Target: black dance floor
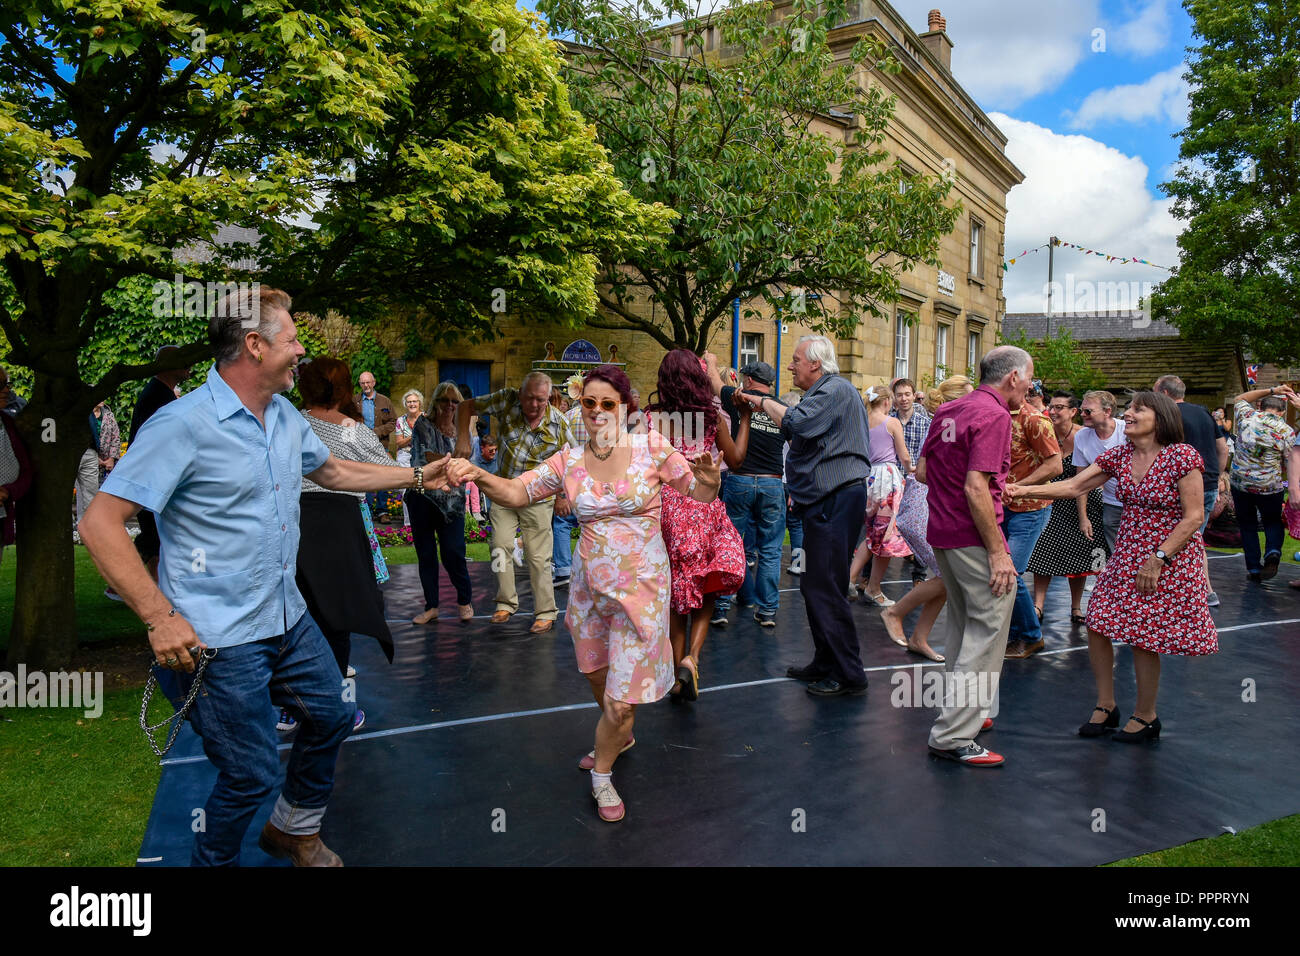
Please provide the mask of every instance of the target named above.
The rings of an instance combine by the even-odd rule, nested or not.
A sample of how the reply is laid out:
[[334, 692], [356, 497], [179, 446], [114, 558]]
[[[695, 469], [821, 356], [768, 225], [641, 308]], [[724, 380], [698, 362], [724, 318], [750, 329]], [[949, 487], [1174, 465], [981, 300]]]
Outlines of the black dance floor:
[[[1247, 583], [1239, 555], [1212, 558], [1221, 652], [1205, 659], [1165, 658], [1160, 695], [1161, 741], [1132, 747], [1074, 734], [1095, 703], [1083, 629], [1069, 626], [1069, 594], [1063, 579], [1052, 582], [1044, 627], [1047, 651], [1004, 666], [997, 726], [980, 740], [1007, 758], [1003, 768], [979, 770], [929, 758], [926, 747], [934, 709], [892, 706], [895, 684], [922, 661], [889, 642], [874, 608], [854, 604], [871, 685], [868, 695], [819, 700], [783, 676], [787, 665], [807, 663], [812, 649], [796, 579], [784, 575], [777, 629], [760, 629], [749, 612], [732, 609], [730, 627], [713, 630], [702, 656], [702, 696], [693, 705], [664, 702], [637, 709], [636, 746], [616, 763], [614, 781], [627, 806], [627, 818], [616, 826], [599, 821], [577, 759], [590, 749], [597, 715], [562, 622], [550, 635], [531, 636], [527, 612], [496, 628], [488, 623], [493, 589], [486, 564], [472, 565], [478, 618], [465, 627], [452, 620], [454, 596], [444, 592], [442, 621], [425, 628], [403, 622], [419, 609], [416, 567], [396, 567], [386, 592], [398, 654], [390, 667], [373, 640], [357, 639], [353, 658], [366, 726], [343, 746], [323, 837], [348, 865], [1093, 865], [1240, 829], [1300, 811], [1293, 768], [1300, 762], [1300, 593], [1286, 586], [1298, 569], [1290, 564], [1263, 587]], [[140, 855], [140, 865], [187, 865], [190, 856], [192, 810], [203, 805], [216, 775], [188, 726], [167, 759]], [[1135, 703], [1131, 654], [1120, 647], [1116, 689], [1124, 716]], [[248, 830], [243, 865], [278, 865], [255, 846], [273, 798]], [[884, 587], [896, 599], [910, 586], [899, 580]], [[522, 607], [532, 607], [525, 574], [521, 574]], [[931, 642], [942, 651], [943, 617]], [[886, 579], [904, 577], [898, 561]]]

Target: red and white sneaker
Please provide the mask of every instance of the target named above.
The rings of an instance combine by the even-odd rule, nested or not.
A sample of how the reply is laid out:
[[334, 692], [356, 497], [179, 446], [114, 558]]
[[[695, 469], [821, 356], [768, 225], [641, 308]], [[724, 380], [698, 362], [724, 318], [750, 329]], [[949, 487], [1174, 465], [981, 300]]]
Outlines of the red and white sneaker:
[[930, 754], [937, 757], [953, 760], [969, 766], [982, 767], [993, 767], [1004, 764], [1004, 759], [1001, 755], [988, 750], [976, 743], [972, 743], [964, 747], [946, 750], [933, 747], [929, 747]]
[[625, 814], [624, 804], [611, 783], [607, 783], [592, 792], [593, 798], [596, 802], [600, 819], [606, 822], [617, 822], [623, 819]]
[[[595, 751], [593, 750], [579, 760], [578, 768], [582, 771], [591, 771], [595, 765]], [[625, 746], [620, 750], [620, 754], [625, 752], [630, 749], [635, 745], [635, 738], [630, 736]]]
[[992, 718], [985, 718], [980, 729], [979, 733], [985, 732], [990, 730], [994, 727], [994, 722]]

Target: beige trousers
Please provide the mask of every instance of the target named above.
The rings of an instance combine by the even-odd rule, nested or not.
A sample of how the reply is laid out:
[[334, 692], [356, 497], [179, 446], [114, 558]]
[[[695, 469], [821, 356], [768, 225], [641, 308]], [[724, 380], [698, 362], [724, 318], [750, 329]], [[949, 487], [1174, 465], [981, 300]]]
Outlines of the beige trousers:
[[931, 747], [947, 750], [964, 747], [974, 741], [990, 708], [990, 701], [983, 699], [990, 691], [995, 693], [1002, 670], [1011, 618], [1016, 596], [1015, 588], [996, 598], [989, 587], [990, 569], [987, 551], [980, 546], [956, 549], [933, 549], [947, 590], [947, 632], [944, 649], [946, 678], [949, 686], [984, 690], [984, 694], [960, 693], [945, 703], [931, 730], [929, 741]]
[[548, 500], [517, 509], [496, 505], [492, 506], [492, 566], [498, 580], [498, 590], [495, 600], [496, 610], [519, 611], [519, 601], [515, 583], [515, 568], [512, 557], [516, 528], [522, 530], [523, 544], [534, 601], [534, 617], [540, 620], [553, 620], [558, 616], [554, 594], [552, 560], [553, 543], [552, 520], [554, 507], [552, 499]]

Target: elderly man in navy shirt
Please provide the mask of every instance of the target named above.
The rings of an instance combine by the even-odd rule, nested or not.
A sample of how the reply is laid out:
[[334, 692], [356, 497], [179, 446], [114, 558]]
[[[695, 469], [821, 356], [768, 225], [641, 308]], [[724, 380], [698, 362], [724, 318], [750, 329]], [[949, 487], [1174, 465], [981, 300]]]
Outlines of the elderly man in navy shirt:
[[[335, 459], [281, 392], [293, 386], [295, 368], [303, 354], [285, 292], [264, 287], [237, 308], [224, 304], [208, 327], [215, 360], [205, 384], [151, 416], [78, 525], [82, 540], [103, 576], [147, 626], [154, 659], [187, 683], [200, 654], [210, 657], [190, 718], [219, 776], [206, 805], [206, 827], [195, 836], [193, 865], [237, 865], [244, 833], [276, 782], [280, 770], [273, 708], [287, 708], [300, 722], [282, 791], [258, 843], [268, 854], [307, 866], [342, 865], [319, 837], [340, 745], [352, 727], [355, 705], [345, 700], [341, 673], [295, 582], [302, 476], [335, 491], [360, 491], [425, 486], [424, 470]], [[157, 585], [132, 546], [124, 524], [143, 507], [156, 515], [162, 546]], [[428, 486], [445, 487], [445, 459], [428, 467]]]
[[808, 693], [823, 697], [863, 693], [867, 687], [858, 638], [847, 597], [849, 567], [866, 506], [865, 478], [870, 474], [867, 411], [857, 390], [840, 375], [833, 345], [825, 336], [802, 336], [789, 366], [795, 385], [805, 391], [798, 405], [788, 408], [770, 396], [741, 393], [744, 399], [771, 418], [791, 445], [786, 462], [787, 486], [796, 514], [802, 518], [806, 538], [817, 545], [806, 549], [806, 568], [799, 582], [815, 646], [814, 660], [806, 667], [789, 669], [789, 677], [809, 682]]

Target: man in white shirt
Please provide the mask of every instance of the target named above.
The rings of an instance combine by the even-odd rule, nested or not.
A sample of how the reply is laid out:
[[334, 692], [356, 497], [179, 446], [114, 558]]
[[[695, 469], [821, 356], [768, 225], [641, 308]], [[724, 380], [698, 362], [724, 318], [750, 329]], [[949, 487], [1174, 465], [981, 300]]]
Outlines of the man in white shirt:
[[[1104, 451], [1125, 443], [1124, 422], [1115, 418], [1116, 400], [1113, 394], [1107, 391], [1090, 391], [1084, 395], [1080, 411], [1083, 427], [1076, 435], [1072, 460], [1077, 470], [1081, 471], [1094, 462]], [[1116, 496], [1117, 479], [1111, 478], [1102, 487], [1104, 534], [1109, 552], [1114, 552], [1122, 513], [1122, 504]]]

